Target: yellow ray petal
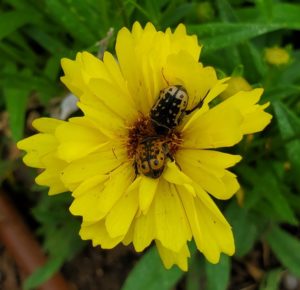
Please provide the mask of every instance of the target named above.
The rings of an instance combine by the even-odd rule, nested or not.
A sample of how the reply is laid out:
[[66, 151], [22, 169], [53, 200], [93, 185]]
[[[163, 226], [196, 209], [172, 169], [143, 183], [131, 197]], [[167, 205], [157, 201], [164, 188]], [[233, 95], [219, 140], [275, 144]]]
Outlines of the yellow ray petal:
[[43, 117], [41, 118], [35, 119], [32, 124], [32, 126], [40, 132], [45, 133], [53, 134], [58, 126], [59, 126], [65, 123], [65, 121], [60, 120], [51, 118]]
[[268, 104], [262, 105], [254, 105], [259, 101], [264, 89], [258, 88], [250, 91], [242, 91], [237, 93], [231, 97], [227, 99], [220, 105], [223, 110], [227, 107], [236, 107], [240, 111], [243, 116], [243, 121], [242, 126], [243, 134], [247, 134], [254, 133], [260, 131], [266, 127], [270, 122], [272, 118], [271, 115], [263, 111]]
[[110, 179], [106, 182], [105, 187], [101, 195], [100, 202], [100, 208], [102, 213], [107, 214], [109, 211], [119, 199], [123, 194], [127, 194], [128, 192], [127, 190], [134, 178], [134, 172], [130, 163], [125, 163], [113, 172], [110, 175]]
[[140, 210], [144, 213], [142, 214], [146, 214], [152, 202], [158, 186], [159, 179], [154, 179], [143, 176], [142, 176], [139, 187], [139, 204]]
[[132, 227], [133, 227], [133, 244], [136, 251], [139, 252], [143, 251], [145, 248], [149, 246], [152, 241], [155, 237], [155, 222], [153, 206], [151, 206], [147, 212], [146, 214], [140, 214], [139, 216], [135, 217], [135, 221]]
[[56, 139], [52, 134], [44, 133], [40, 133], [27, 138], [26, 138], [22, 140], [17, 143], [17, 147], [20, 149], [27, 151], [27, 153], [24, 157], [23, 160], [26, 165], [32, 167], [40, 168], [44, 168], [45, 167], [41, 159], [50, 152], [56, 150], [58, 143]]
[[159, 194], [156, 194], [153, 202], [154, 204], [154, 209], [156, 228], [156, 239], [160, 241], [164, 247], [176, 252], [180, 251], [184, 244], [191, 238], [191, 233], [182, 204], [179, 198], [177, 193], [166, 181], [162, 180], [159, 185]]
[[123, 195], [109, 212], [105, 220], [105, 225], [108, 233], [112, 237], [124, 236], [127, 232], [131, 224], [136, 212], [138, 208], [138, 191], [132, 191]]
[[121, 236], [122, 237], [111, 238], [108, 234], [105, 227], [104, 221], [98, 221], [100, 222], [92, 223], [87, 223], [83, 222], [79, 233], [82, 239], [85, 240], [92, 240], [93, 246], [95, 246], [99, 245], [104, 249], [111, 249], [113, 248], [122, 241], [123, 237]]
[[235, 250], [234, 240], [231, 228], [229, 224], [220, 221], [214, 214], [214, 212], [209, 211], [200, 200], [196, 199], [196, 205], [199, 223], [203, 230], [205, 242], [205, 246], [206, 246], [203, 250], [204, 255], [207, 257], [210, 262], [215, 263], [219, 261], [221, 251], [228, 255], [233, 255]]
[[68, 191], [67, 187], [64, 185], [60, 178], [60, 174], [63, 169], [67, 166], [66, 162], [57, 158], [55, 154], [51, 153], [45, 155], [41, 160], [44, 165], [45, 169], [41, 174], [37, 176], [35, 180], [37, 184], [45, 186], [49, 186], [49, 190], [48, 194], [53, 195], [67, 191]]
[[96, 222], [102, 219], [104, 215], [102, 213], [99, 209], [101, 205], [100, 202], [101, 195], [104, 187], [104, 182], [100, 183], [95, 185], [96, 186], [91, 187], [84, 193], [78, 196], [76, 196], [72, 203], [70, 207], [70, 211], [73, 215], [78, 216], [82, 216], [84, 221], [89, 222]]
[[238, 110], [234, 108], [229, 107], [224, 110], [218, 106], [217, 106], [203, 114], [194, 122], [183, 132], [184, 136], [184, 141], [182, 145], [185, 148], [193, 148], [206, 149], [211, 148], [226, 147], [234, 145], [239, 142], [242, 138], [241, 124], [243, 120], [242, 116]]
[[163, 246], [161, 242], [157, 240], [156, 243], [157, 248], [164, 265], [167, 269], [169, 269], [175, 264], [183, 271], [187, 271], [188, 267], [187, 259], [190, 257], [190, 253], [188, 248], [186, 244], [182, 246], [182, 247], [179, 251], [175, 252]]
[[72, 196], [76, 198], [82, 195], [87, 193], [88, 191], [93, 189], [95, 187], [99, 186], [98, 190], [99, 189], [101, 188], [101, 184], [105, 182], [108, 178], [108, 175], [98, 175], [94, 176], [85, 180], [73, 191]]
[[89, 83], [89, 87], [94, 94], [108, 107], [117, 115], [121, 117], [122, 119], [126, 120], [131, 121], [137, 118], [137, 113], [136, 108], [134, 104], [130, 98], [126, 94], [124, 95], [117, 87], [102, 79], [91, 79]]
[[112, 147], [106, 151], [94, 153], [75, 161], [71, 163], [62, 171], [61, 176], [62, 181], [69, 187], [71, 187], [74, 189], [82, 182], [87, 179], [96, 175], [102, 174], [106, 174], [112, 171], [120, 165], [122, 161], [119, 160], [116, 153], [113, 152], [113, 147]]
[[228, 168], [233, 166], [241, 160], [241, 156], [237, 155], [234, 155], [217, 151], [211, 150], [205, 150], [197, 149], [199, 150], [187, 149], [182, 149], [177, 152], [176, 156], [178, 156], [181, 158], [185, 158], [191, 161], [195, 161], [195, 164], [199, 163], [204, 165], [206, 166], [220, 168]]

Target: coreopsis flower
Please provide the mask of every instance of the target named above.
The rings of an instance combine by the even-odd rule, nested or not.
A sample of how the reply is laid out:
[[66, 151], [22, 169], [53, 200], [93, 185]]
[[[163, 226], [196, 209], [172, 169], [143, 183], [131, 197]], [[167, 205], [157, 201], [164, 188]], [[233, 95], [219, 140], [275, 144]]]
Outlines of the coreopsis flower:
[[266, 48], [265, 51], [265, 58], [266, 62], [270, 64], [275, 66], [279, 66], [288, 64], [291, 60], [290, 54], [289, 54], [288, 50], [285, 49], [280, 47], [274, 46], [276, 47]]
[[241, 76], [232, 76], [227, 83], [228, 86], [227, 87], [220, 95], [221, 97], [225, 99], [241, 91], [249, 91], [253, 89], [246, 79]]
[[187, 270], [187, 259], [190, 255], [187, 243], [193, 239], [199, 251], [212, 263], [218, 263], [221, 252], [231, 256], [235, 250], [231, 227], [215, 204], [213, 199], [228, 200], [240, 189], [236, 176], [227, 169], [241, 160], [240, 156], [219, 152], [216, 148], [230, 147], [241, 141], [244, 135], [260, 131], [270, 122], [271, 116], [263, 111], [269, 104], [257, 105], [263, 89], [238, 92], [218, 105], [210, 107], [210, 102], [226, 88], [226, 79], [218, 80], [214, 69], [198, 62], [201, 50], [196, 37], [187, 35], [185, 26], [181, 24], [172, 32], [169, 28], [164, 32], [158, 31], [149, 22], [144, 29], [136, 22], [130, 31], [124, 27], [118, 32], [116, 43], [116, 60], [110, 52], [105, 52], [103, 62], [87, 52], [78, 53], [75, 60], [63, 59], [62, 64], [65, 75], [60, 79], [79, 100], [78, 105], [84, 116], [71, 118], [67, 122], [48, 118], [34, 120], [33, 125], [40, 133], [18, 142], [18, 148], [28, 151], [23, 160], [29, 166], [45, 169], [36, 179], [37, 184], [48, 186], [50, 195], [71, 191], [74, 198], [70, 210], [72, 214], [82, 217], [80, 235], [83, 240], [92, 240], [92, 244], [108, 250], [120, 243], [127, 245], [132, 243], [136, 251], [142, 251], [154, 242], [165, 266], [169, 268], [176, 263], [182, 270]]

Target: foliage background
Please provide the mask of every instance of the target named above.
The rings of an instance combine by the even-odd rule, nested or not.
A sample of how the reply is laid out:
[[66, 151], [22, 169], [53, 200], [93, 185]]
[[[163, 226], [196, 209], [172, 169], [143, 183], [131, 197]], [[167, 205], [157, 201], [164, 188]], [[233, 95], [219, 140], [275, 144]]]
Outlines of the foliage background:
[[[228, 287], [232, 274], [231, 266], [234, 261], [239, 261], [259, 245], [268, 246], [277, 261], [264, 270], [264, 274], [257, 288], [262, 289], [279, 289], [281, 277], [287, 271], [300, 278], [300, 244], [299, 240], [300, 190], [300, 50], [299, 40], [300, 20], [300, 1], [266, 0], [209, 0], [205, 1], [163, 0], [39, 0], [1, 0], [0, 5], [0, 112], [8, 111], [11, 134], [0, 134], [0, 182], [5, 186], [8, 182], [14, 190], [25, 192], [34, 205], [30, 212], [38, 224], [37, 232], [50, 256], [48, 264], [28, 279], [24, 285], [24, 289], [33, 289], [85, 246], [78, 236], [79, 221], [69, 215], [67, 208], [70, 201], [69, 194], [48, 198], [44, 189], [17, 183], [10, 179], [11, 174], [21, 165], [20, 160], [7, 159], [6, 148], [26, 134], [32, 133], [26, 124], [33, 101], [38, 104], [40, 115], [50, 115], [53, 101], [67, 93], [58, 78], [61, 74], [60, 61], [62, 57], [74, 58], [77, 51], [87, 50], [95, 54], [104, 48], [103, 41], [111, 27], [116, 32], [123, 26], [131, 27], [132, 23], [137, 20], [143, 24], [150, 21], [159, 29], [174, 27], [181, 22], [186, 24], [188, 31], [197, 35], [203, 47], [201, 62], [216, 67], [219, 76], [242, 75], [254, 87], [263, 86], [265, 90], [262, 102], [271, 101], [270, 111], [274, 117], [272, 123], [265, 132], [245, 139], [234, 151], [243, 155], [243, 161], [235, 169], [243, 190], [239, 200], [235, 198], [228, 202], [220, 204], [233, 227], [237, 251], [233, 259], [223, 256], [219, 265], [210, 265], [192, 250], [190, 270], [186, 275], [184, 289], [191, 290], [195, 289], [222, 290]], [[169, 271], [164, 270], [155, 251], [149, 250], [131, 272], [123, 286], [122, 290], [139, 289], [170, 289], [185, 275], [176, 268]], [[290, 55], [290, 60], [287, 64], [276, 66], [268, 64], [265, 59], [265, 48], [283, 46]], [[108, 50], [113, 51], [115, 39], [115, 34], [107, 40]], [[30, 170], [30, 181], [36, 173]]]

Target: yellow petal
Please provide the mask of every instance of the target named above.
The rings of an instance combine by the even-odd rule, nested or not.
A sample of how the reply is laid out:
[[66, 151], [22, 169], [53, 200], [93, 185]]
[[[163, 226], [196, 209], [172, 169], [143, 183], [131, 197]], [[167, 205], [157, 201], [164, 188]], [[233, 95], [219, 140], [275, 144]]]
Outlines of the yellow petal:
[[102, 219], [103, 218], [103, 214], [102, 213], [99, 209], [101, 206], [100, 200], [102, 191], [103, 191], [104, 186], [104, 182], [102, 182], [88, 189], [85, 193], [78, 196], [74, 199], [70, 207], [70, 211], [73, 215], [78, 216], [82, 216], [84, 221], [87, 222], [96, 222]]
[[[86, 189], [85, 193], [81, 192], [80, 191], [80, 195], [75, 198], [70, 209], [73, 214], [82, 216], [84, 221], [97, 221], [105, 217], [112, 208], [125, 192], [129, 185], [132, 181], [133, 177], [133, 173], [130, 169], [131, 169], [127, 163], [111, 173], [106, 180], [102, 183], [103, 178], [99, 178], [99, 184], [95, 182], [91, 181], [91, 187], [82, 185], [83, 186], [77, 187], [81, 190]], [[94, 185], [92, 188], [92, 183]]]
[[[211, 148], [226, 147], [234, 145], [239, 142], [242, 138], [241, 124], [243, 120], [242, 116], [238, 110], [234, 108], [230, 107], [222, 108], [219, 105], [203, 114], [192, 123], [190, 125], [184, 132], [183, 130], [184, 137], [183, 148], [193, 148], [206, 149]], [[194, 113], [197, 114], [198, 112]]]
[[[199, 102], [207, 93], [217, 82], [216, 74], [213, 68], [209, 67], [203, 68], [201, 64], [194, 60], [190, 54], [186, 51], [181, 50], [177, 55], [173, 54], [168, 56], [166, 65], [164, 68], [164, 74], [168, 81], [172, 84], [182, 84], [187, 91], [189, 98], [188, 106], [187, 109], [191, 109], [195, 107]], [[183, 63], [182, 59], [186, 60]]]
[[187, 35], [185, 26], [183, 24], [179, 24], [173, 34], [169, 28], [166, 31], [166, 35], [170, 37], [171, 41], [171, 50], [173, 54], [182, 50], [186, 50], [193, 57], [195, 61], [198, 61], [199, 59], [200, 54], [201, 50], [201, 46], [199, 45], [198, 40], [196, 35]]
[[123, 235], [124, 236], [127, 232], [131, 224], [136, 212], [138, 208], [138, 195], [137, 191], [132, 191], [132, 192], [124, 194], [115, 205], [109, 212], [105, 220], [105, 224], [107, 231], [111, 237], [115, 237]]
[[160, 256], [163, 262], [164, 266], [168, 269], [169, 269], [175, 264], [183, 271], [187, 271], [188, 269], [188, 265], [187, 260], [190, 256], [190, 253], [188, 248], [186, 244], [182, 246], [182, 248], [177, 252], [172, 251], [168, 248], [164, 247], [160, 241], [156, 241], [156, 245]]
[[108, 107], [117, 115], [121, 117], [122, 119], [132, 121], [137, 117], [137, 112], [134, 104], [130, 98], [125, 94], [112, 84], [102, 79], [91, 79], [89, 83], [89, 87], [94, 94]]
[[162, 175], [165, 180], [171, 183], [175, 184], [182, 185], [193, 195], [195, 195], [195, 193], [194, 189], [192, 185], [193, 181], [185, 174], [179, 169], [177, 164], [174, 162], [167, 162], [167, 165]]
[[[105, 136], [111, 139], [115, 139], [116, 137], [124, 134], [125, 127], [124, 122], [122, 119], [115, 114], [108, 110], [104, 106], [104, 104], [102, 108], [93, 108], [92, 106], [84, 104], [80, 102], [79, 101], [78, 106], [82, 111], [83, 111], [84, 115], [92, 121]], [[101, 114], [98, 113], [101, 112]]]
[[[215, 174], [215, 172], [211, 171], [207, 168], [200, 164], [196, 165], [195, 167], [191, 161], [190, 163], [188, 159], [184, 159], [178, 158], [178, 161], [183, 171], [184, 172], [195, 182], [199, 184], [202, 188], [214, 196], [220, 199], [227, 199], [231, 197], [232, 195], [227, 196], [226, 192], [227, 194], [226, 188], [222, 180], [221, 176]], [[223, 170], [222, 174], [225, 174], [225, 170]]]
[[85, 180], [73, 191], [72, 196], [76, 198], [84, 194], [85, 194], [91, 190], [93, 190], [93, 188], [98, 187], [98, 191], [101, 187], [101, 184], [105, 182], [108, 178], [108, 176], [106, 175], [97, 175]]
[[60, 143], [58, 147], [58, 155], [60, 158], [69, 162], [79, 159], [105, 146], [107, 141], [99, 131], [92, 128], [88, 126], [84, 126], [80, 125], [70, 122], [68, 122], [58, 127], [55, 134]]
[[139, 204], [140, 210], [144, 213], [142, 214], [146, 214], [152, 202], [158, 186], [159, 179], [154, 179], [143, 176], [141, 179], [139, 187]]
[[89, 178], [101, 174], [106, 174], [112, 171], [120, 165], [122, 161], [117, 158], [118, 154], [114, 153], [113, 147], [106, 151], [94, 153], [75, 161], [71, 163], [62, 171], [61, 176], [63, 182], [69, 187], [75, 189], [80, 183]]
[[82, 223], [81, 228], [79, 233], [82, 239], [85, 240], [92, 240], [93, 246], [95, 246], [99, 245], [104, 249], [111, 249], [113, 248], [122, 241], [123, 237], [121, 237], [111, 238], [108, 234], [105, 227], [104, 221], [100, 221], [96, 223]]
[[152, 241], [155, 237], [155, 222], [153, 206], [151, 206], [147, 212], [146, 214], [142, 214], [136, 217], [135, 220], [133, 227], [133, 244], [136, 251], [139, 252], [143, 251], [145, 248], [149, 246]]
[[22, 140], [17, 143], [18, 148], [27, 151], [27, 153], [24, 157], [23, 160], [26, 165], [32, 167], [40, 168], [44, 168], [44, 164], [42, 163], [41, 159], [50, 152], [56, 150], [58, 143], [55, 137], [51, 134], [44, 133], [40, 133], [27, 138], [26, 138]]
[[52, 134], [54, 133], [57, 127], [65, 123], [64, 121], [52, 118], [48, 118], [44, 117], [43, 118], [39, 118], [34, 120], [32, 124], [33, 127], [39, 131], [43, 133], [47, 133]]
[[101, 60], [90, 53], [85, 51], [81, 53], [82, 67], [81, 67], [83, 79], [87, 85], [91, 78], [98, 78], [103, 79], [109, 81], [111, 81], [111, 79], [104, 64]]
[[35, 180], [37, 184], [50, 187], [49, 188], [49, 192], [48, 193], [49, 195], [53, 195], [67, 191], [68, 191], [67, 187], [64, 185], [60, 178], [60, 174], [63, 169], [67, 166], [67, 163], [60, 159], [56, 157], [56, 155], [52, 153], [50, 153], [48, 154], [42, 158], [42, 162], [46, 168], [41, 174], [37, 176]]
[[178, 252], [183, 246], [191, 237], [191, 233], [182, 204], [175, 189], [173, 187], [163, 180], [160, 181], [158, 192], [160, 193], [155, 195], [154, 201], [154, 205], [156, 228], [156, 238], [161, 242], [163, 246], [173, 251]]
[[206, 166], [220, 168], [228, 168], [233, 166], [241, 160], [241, 156], [237, 155], [234, 155], [217, 151], [211, 150], [205, 150], [197, 149], [199, 150], [187, 149], [181, 149], [183, 150], [179, 150], [176, 156], [180, 156], [181, 158], [185, 158], [191, 161], [194, 161], [194, 164], [200, 163]]
[[265, 126], [269, 124], [272, 117], [271, 115], [263, 111], [269, 104], [261, 105], [254, 105], [259, 101], [264, 89], [258, 88], [250, 91], [243, 91], [239, 92], [225, 100], [221, 105], [223, 108], [231, 106], [237, 108], [241, 113], [243, 117], [243, 121], [242, 126], [243, 134], [247, 134], [254, 133], [260, 131], [265, 128]]
[[220, 256], [220, 252], [223, 252], [228, 255], [233, 255], [235, 250], [234, 241], [232, 231], [230, 226], [228, 223], [224, 223], [218, 220], [214, 213], [208, 210], [200, 201], [201, 200], [196, 199], [196, 205], [198, 217], [200, 224], [203, 228], [205, 243], [206, 247], [202, 250], [204, 254], [209, 261], [213, 263], [218, 263]]

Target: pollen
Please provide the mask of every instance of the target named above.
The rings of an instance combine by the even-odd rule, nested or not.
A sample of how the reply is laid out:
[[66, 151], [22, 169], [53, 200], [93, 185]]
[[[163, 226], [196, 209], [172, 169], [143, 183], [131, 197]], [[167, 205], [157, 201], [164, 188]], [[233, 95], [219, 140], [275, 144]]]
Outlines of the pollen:
[[141, 115], [128, 129], [128, 136], [126, 144], [128, 157], [132, 159], [135, 155], [138, 145], [141, 141], [142, 140], [148, 137], [151, 137], [156, 135], [155, 131], [152, 125], [151, 119], [147, 116]]
[[128, 137], [126, 142], [127, 152], [128, 157], [131, 159], [135, 157], [138, 145], [144, 140], [149, 137], [159, 137], [162, 142], [168, 146], [169, 154], [174, 155], [179, 148], [182, 141], [181, 133], [175, 130], [173, 130], [167, 134], [161, 135], [157, 134], [153, 126], [153, 122], [151, 120], [149, 116], [141, 115], [132, 125], [128, 127]]

